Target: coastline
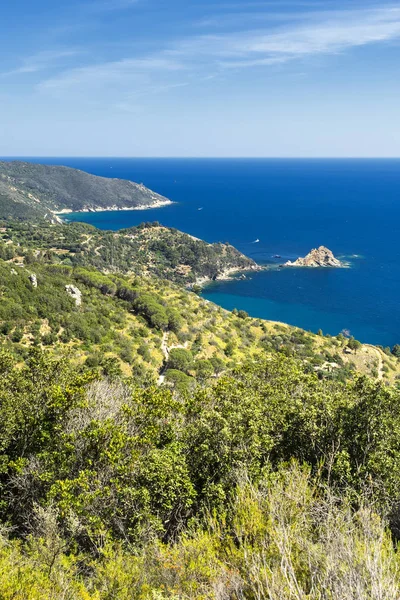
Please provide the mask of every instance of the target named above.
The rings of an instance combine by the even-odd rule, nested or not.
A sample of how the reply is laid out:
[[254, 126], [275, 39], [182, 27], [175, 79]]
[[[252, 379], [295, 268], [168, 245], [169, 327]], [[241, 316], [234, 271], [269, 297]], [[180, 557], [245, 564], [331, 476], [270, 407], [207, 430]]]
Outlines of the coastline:
[[295, 262], [287, 261], [289, 262], [279, 265], [279, 268], [285, 268], [308, 269], [347, 269], [352, 267], [350, 262], [341, 261], [341, 265], [314, 265], [296, 264]]
[[259, 265], [254, 265], [256, 266], [251, 266], [242, 268], [238, 267], [233, 267], [225, 269], [214, 278], [206, 277], [199, 277], [192, 283], [187, 286], [190, 290], [195, 286], [204, 287], [211, 284], [215, 281], [229, 281], [234, 279], [234, 274], [239, 274], [243, 275], [249, 272], [257, 272], [263, 270], [263, 267]]
[[54, 215], [58, 216], [61, 215], [65, 215], [73, 213], [85, 213], [96, 212], [119, 211], [135, 211], [155, 209], [161, 208], [169, 205], [176, 204], [176, 202], [169, 200], [158, 200], [153, 203], [132, 207], [120, 207], [116, 206], [89, 208], [85, 208], [78, 210], [74, 210], [66, 208], [59, 211], [52, 211]]

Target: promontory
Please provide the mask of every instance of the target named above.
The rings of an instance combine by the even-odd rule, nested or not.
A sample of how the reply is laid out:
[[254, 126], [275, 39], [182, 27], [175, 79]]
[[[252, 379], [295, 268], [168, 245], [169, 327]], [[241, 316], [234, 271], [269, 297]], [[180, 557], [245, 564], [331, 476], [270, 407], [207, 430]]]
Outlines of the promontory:
[[77, 169], [61, 166], [45, 165], [19, 161], [0, 161], [0, 218], [15, 218], [30, 220], [39, 217], [53, 221], [59, 221], [57, 213], [110, 210], [157, 208], [171, 203], [170, 200], [140, 184], [128, 180], [96, 176]]

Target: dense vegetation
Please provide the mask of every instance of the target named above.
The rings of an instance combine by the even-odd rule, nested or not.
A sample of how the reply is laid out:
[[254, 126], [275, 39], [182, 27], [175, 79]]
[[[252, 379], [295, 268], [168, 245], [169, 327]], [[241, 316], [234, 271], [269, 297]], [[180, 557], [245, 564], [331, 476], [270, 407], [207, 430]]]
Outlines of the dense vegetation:
[[243, 310], [227, 312], [181, 286], [237, 266], [248, 267], [249, 261], [229, 245], [210, 245], [155, 223], [119, 232], [102, 232], [84, 224], [58, 225], [7, 221], [1, 229], [0, 271], [0, 598], [7, 600], [393, 600], [400, 597], [400, 566], [397, 549], [400, 532], [400, 431], [399, 348], [385, 349], [362, 344], [350, 337], [315, 335], [289, 326], [250, 318]]
[[24, 220], [40, 220], [44, 216], [42, 211], [34, 206], [27, 205], [18, 198], [10, 198], [10, 195], [4, 189], [0, 182], [0, 219], [12, 220], [15, 219], [26, 221]]
[[[16, 217], [28, 220], [39, 215], [53, 221], [53, 213], [65, 209], [76, 211], [111, 207], [120, 208], [133, 208], [165, 201], [167, 199], [141, 185], [125, 180], [108, 178], [95, 176], [76, 169], [60, 166], [54, 166], [15, 161], [8, 162], [0, 161], [0, 198], [5, 200], [0, 202], [0, 218]], [[26, 214], [20, 209], [25, 206]]]
[[118, 232], [102, 231], [88, 225], [77, 223], [59, 225], [42, 223], [35, 225], [16, 222], [6, 222], [3, 227], [2, 238], [8, 245], [12, 242], [16, 254], [24, 254], [33, 259], [29, 250], [35, 250], [35, 259], [57, 264], [91, 266], [103, 271], [110, 272], [135, 273], [139, 275], [149, 273], [184, 284], [192, 284], [199, 279], [214, 279], [228, 271], [256, 268], [256, 264], [229, 244], [209, 244], [173, 229], [162, 227], [157, 223], [145, 224]]
[[[35, 256], [25, 257], [26, 266], [21, 266], [12, 260], [13, 251], [10, 245], [0, 246], [3, 258], [0, 262], [0, 342], [22, 361], [31, 347], [49, 348], [55, 353], [70, 353], [72, 361], [78, 365], [86, 363], [107, 373], [113, 367], [127, 376], [134, 376], [148, 381], [164, 377], [171, 385], [189, 387], [198, 379], [202, 380], [211, 378], [249, 358], [276, 352], [300, 358], [308, 370], [317, 372], [320, 377], [342, 380], [350, 379], [357, 371], [378, 377], [377, 354], [381, 359], [384, 369], [380, 374], [385, 381], [395, 381], [400, 371], [400, 360], [371, 347], [362, 345], [361, 349], [350, 350], [348, 344], [352, 342], [340, 335], [336, 338], [314, 335], [292, 327], [249, 318], [243, 311], [228, 312], [167, 281], [151, 277], [127, 276], [116, 274], [103, 274], [93, 269], [41, 262], [30, 262]], [[66, 289], [69, 284], [81, 291], [81, 303], [78, 307]], [[32, 286], [31, 278], [35, 274], [37, 287]], [[175, 356], [185, 351], [185, 358]]]
[[[51, 358], [36, 348], [21, 367], [7, 353], [0, 356], [1, 494], [0, 516], [4, 525], [0, 548], [0, 585], [3, 598], [240, 599], [318, 599], [322, 598], [391, 600], [399, 596], [399, 562], [390, 536], [397, 537], [400, 472], [400, 430], [399, 393], [363, 379], [345, 385], [306, 374], [295, 360], [282, 356], [250, 363], [210, 384], [180, 395], [154, 386], [142, 387], [112, 378], [105, 381], [95, 372], [70, 366], [66, 360]], [[392, 534], [384, 526], [387, 517]]]

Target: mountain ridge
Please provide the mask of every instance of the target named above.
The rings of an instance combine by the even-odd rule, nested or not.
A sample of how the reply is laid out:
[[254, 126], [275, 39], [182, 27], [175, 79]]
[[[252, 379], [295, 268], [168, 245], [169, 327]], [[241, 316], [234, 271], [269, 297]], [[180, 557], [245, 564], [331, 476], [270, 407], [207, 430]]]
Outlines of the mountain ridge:
[[101, 177], [71, 167], [52, 165], [45, 165], [21, 161], [0, 161], [0, 218], [15, 217], [21, 219], [44, 218], [53, 222], [60, 222], [59, 213], [87, 211], [155, 208], [173, 203], [169, 199], [151, 190], [142, 184], [123, 179]]

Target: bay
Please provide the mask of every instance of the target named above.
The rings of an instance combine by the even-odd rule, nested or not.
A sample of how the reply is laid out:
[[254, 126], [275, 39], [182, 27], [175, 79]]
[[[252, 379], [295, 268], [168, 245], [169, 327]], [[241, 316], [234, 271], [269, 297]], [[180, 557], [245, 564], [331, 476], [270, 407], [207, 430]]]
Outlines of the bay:
[[243, 309], [253, 316], [286, 322], [313, 331], [320, 330], [335, 335], [345, 328], [360, 341], [389, 346], [400, 341], [400, 252], [398, 243], [400, 215], [400, 160], [233, 159], [41, 158], [28, 160], [51, 164], [62, 164], [103, 176], [126, 178], [143, 184], [177, 202], [169, 207], [144, 211], [119, 211], [68, 215], [68, 219], [88, 222], [100, 228], [116, 230], [138, 224], [143, 221], [157, 221], [211, 242], [228, 241], [261, 264], [274, 264], [305, 255], [310, 249], [322, 244], [330, 248], [336, 256], [344, 257], [352, 263], [350, 269], [275, 269], [253, 274], [250, 279], [227, 282], [216, 282], [205, 289], [204, 297], [229, 309]]

